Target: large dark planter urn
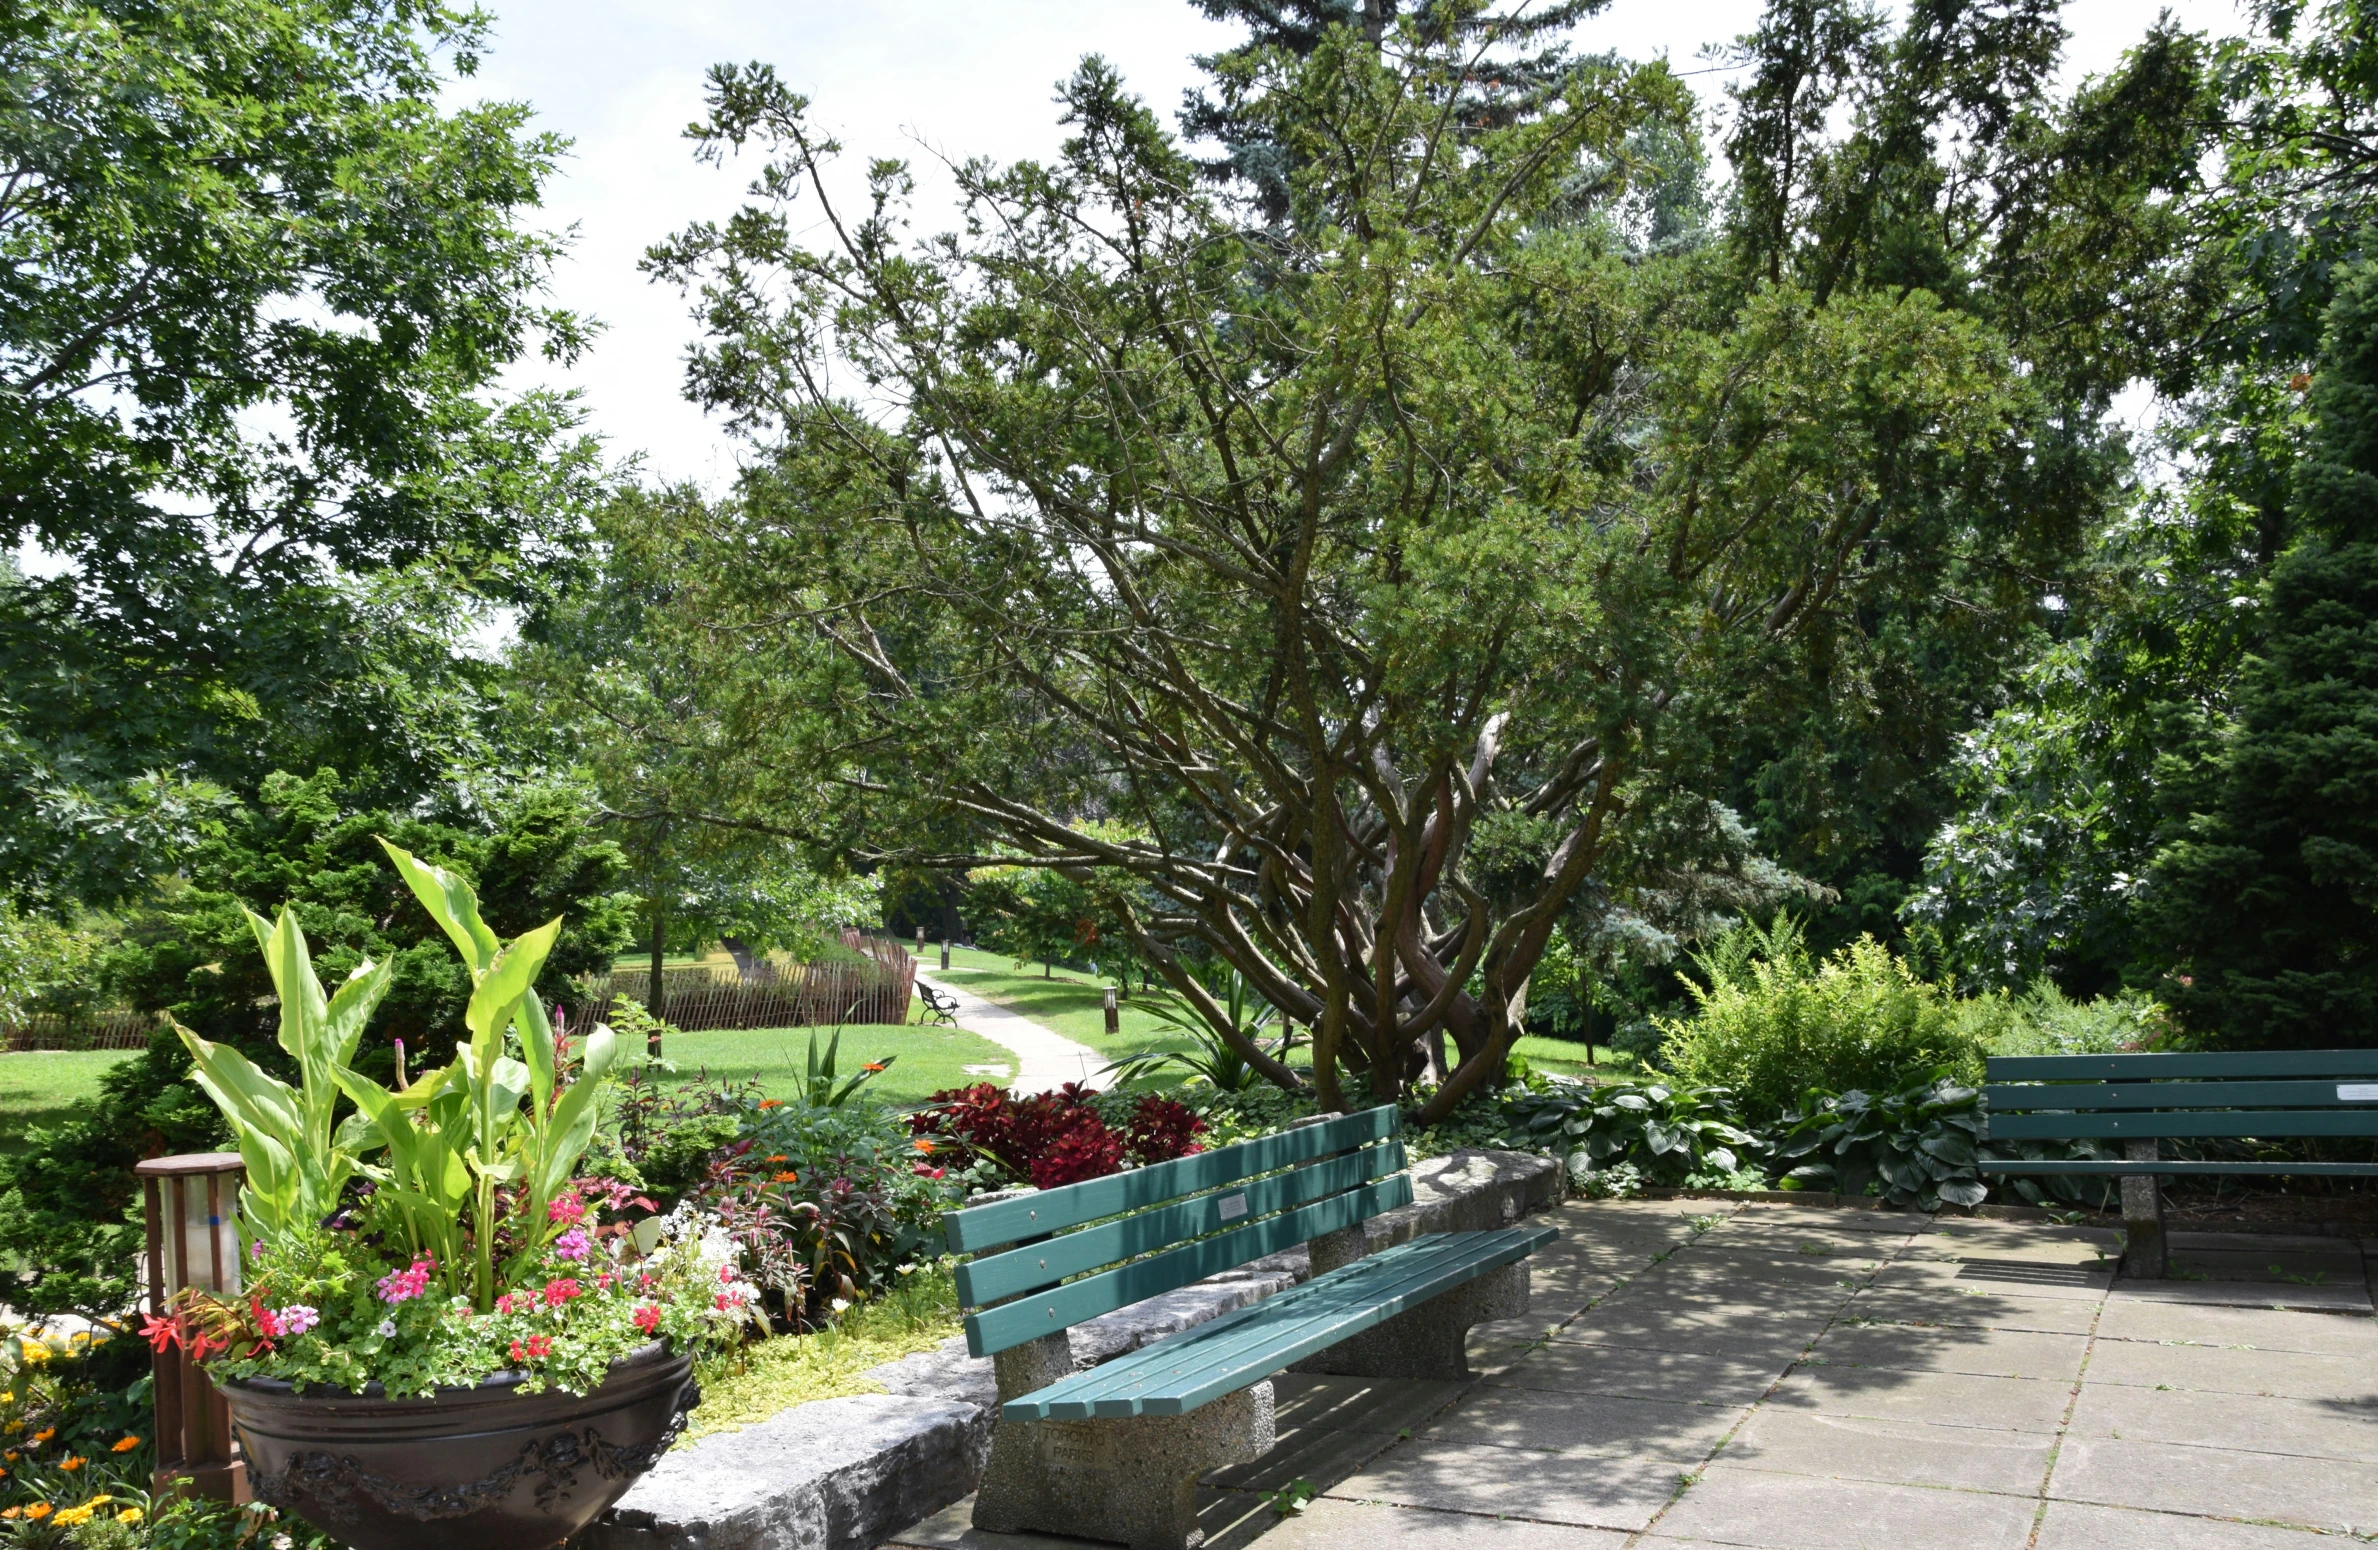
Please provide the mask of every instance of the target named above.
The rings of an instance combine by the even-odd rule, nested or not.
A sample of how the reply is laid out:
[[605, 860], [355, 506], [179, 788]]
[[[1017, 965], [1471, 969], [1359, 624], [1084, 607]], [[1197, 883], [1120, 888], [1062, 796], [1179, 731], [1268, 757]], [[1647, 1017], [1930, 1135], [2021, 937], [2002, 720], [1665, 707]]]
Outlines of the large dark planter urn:
[[442, 1390], [433, 1398], [388, 1399], [373, 1385], [362, 1395], [318, 1388], [299, 1395], [282, 1381], [258, 1379], [220, 1384], [242, 1444], [253, 1496], [296, 1514], [354, 1550], [541, 1550], [583, 1529], [665, 1454], [699, 1397], [686, 1356], [672, 1356], [656, 1341], [615, 1364], [607, 1380], [591, 1394], [517, 1393], [518, 1375], [501, 1373], [470, 1389]]

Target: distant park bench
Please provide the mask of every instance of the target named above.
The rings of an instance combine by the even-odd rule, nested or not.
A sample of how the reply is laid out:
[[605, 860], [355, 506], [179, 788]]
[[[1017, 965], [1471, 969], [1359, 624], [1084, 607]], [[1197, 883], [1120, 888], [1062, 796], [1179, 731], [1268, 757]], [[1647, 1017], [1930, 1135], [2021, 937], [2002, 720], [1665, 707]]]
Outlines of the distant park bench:
[[[1530, 1289], [1526, 1257], [1558, 1235], [1550, 1226], [1428, 1234], [1367, 1256], [1363, 1222], [1413, 1201], [1392, 1104], [1127, 1172], [945, 1214], [949, 1248], [975, 1256], [955, 1272], [970, 1354], [993, 1356], [1001, 1408], [972, 1523], [990, 1532], [1036, 1531], [1123, 1542], [1136, 1550], [1186, 1550], [1200, 1541], [1195, 1505], [1200, 1475], [1267, 1454], [1276, 1441], [1271, 1376], [1286, 1370], [1434, 1380], [1467, 1378], [1465, 1335], [1472, 1324], [1524, 1314]], [[1066, 1329], [1085, 1321], [1303, 1243], [1311, 1244], [1312, 1280], [1087, 1370], [1077, 1371]]]
[[2378, 1137], [2378, 1050], [1997, 1057], [1987, 1060], [1988, 1140], [2120, 1140], [2126, 1150], [2123, 1159], [1981, 1160], [1984, 1173], [2120, 1176], [2127, 1241], [2125, 1273], [2150, 1279], [2164, 1275], [2169, 1264], [2158, 1182], [2160, 1176], [2317, 1175], [2378, 1176], [2378, 1162], [2171, 1160], [2159, 1156], [2161, 1138], [2250, 1138], [2267, 1141], [2339, 1137]]
[[915, 987], [917, 995], [927, 1010], [926, 1023], [956, 1026], [955, 1019], [960, 1007], [956, 998], [919, 980]]

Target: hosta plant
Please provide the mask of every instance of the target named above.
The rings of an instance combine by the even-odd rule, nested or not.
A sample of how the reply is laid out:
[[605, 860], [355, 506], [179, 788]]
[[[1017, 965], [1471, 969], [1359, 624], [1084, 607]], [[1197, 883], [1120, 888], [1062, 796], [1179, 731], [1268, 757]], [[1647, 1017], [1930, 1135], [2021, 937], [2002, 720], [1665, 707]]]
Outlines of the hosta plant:
[[1661, 1082], [1593, 1084], [1551, 1076], [1540, 1090], [1516, 1091], [1505, 1103], [1513, 1145], [1561, 1154], [1572, 1176], [1598, 1175], [1620, 1165], [1631, 1165], [1644, 1179], [1668, 1185], [1730, 1182], [1751, 1167], [1764, 1147], [1760, 1140], [1734, 1121], [1725, 1088], [1699, 1088]]
[[[475, 1383], [500, 1370], [521, 1373], [526, 1391], [551, 1383], [581, 1393], [599, 1385], [612, 1362], [657, 1338], [681, 1346], [745, 1318], [752, 1298], [725, 1244], [623, 1220], [631, 1195], [578, 1172], [596, 1125], [596, 1085], [619, 1048], [608, 1028], [594, 1025], [572, 1051], [532, 988], [561, 926], [558, 920], [503, 942], [486, 925], [465, 879], [388, 846], [399, 873], [460, 952], [474, 984], [453, 1061], [392, 1092], [351, 1067], [361, 1032], [389, 977], [384, 966], [362, 963], [335, 994], [324, 994], [293, 913], [252, 921], [281, 1000], [279, 1039], [301, 1075], [295, 1088], [261, 1071], [234, 1050], [181, 1030], [201, 1085], [229, 1118], [248, 1171], [237, 1209], [245, 1281], [236, 1296], [187, 1291], [144, 1331], [156, 1345], [178, 1343], [228, 1378], [262, 1376], [359, 1390], [375, 1380], [396, 1397]], [[354, 1111], [333, 1124], [341, 1095]]]
[[1986, 1121], [1978, 1088], [1960, 1085], [1943, 1073], [1920, 1085], [1880, 1097], [1856, 1089], [1838, 1094], [1812, 1093], [1804, 1106], [1785, 1115], [1778, 1159], [1799, 1162], [1785, 1177], [1786, 1187], [1828, 1189], [1851, 1196], [1875, 1195], [1888, 1204], [1936, 1211], [1943, 1202], [1968, 1207], [1980, 1204], [1988, 1193], [1977, 1168]]

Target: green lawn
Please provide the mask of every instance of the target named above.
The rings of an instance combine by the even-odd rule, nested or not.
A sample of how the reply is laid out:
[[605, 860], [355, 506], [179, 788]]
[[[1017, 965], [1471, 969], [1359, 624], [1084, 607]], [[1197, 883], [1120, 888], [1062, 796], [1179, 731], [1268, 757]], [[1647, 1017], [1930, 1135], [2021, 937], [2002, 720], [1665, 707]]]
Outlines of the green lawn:
[[[946, 1028], [853, 1025], [843, 1028], [837, 1056], [837, 1075], [847, 1077], [869, 1061], [894, 1058], [894, 1064], [867, 1089], [890, 1103], [918, 1104], [935, 1091], [987, 1081], [1004, 1086], [1008, 1078], [995, 1072], [968, 1073], [967, 1065], [1005, 1065], [1011, 1075], [1017, 1058], [1003, 1048], [973, 1034]], [[682, 1031], [666, 1035], [663, 1053], [688, 1080], [701, 1071], [710, 1078], [737, 1081], [756, 1078], [766, 1096], [790, 1095], [806, 1065], [811, 1029]], [[821, 1056], [833, 1035], [832, 1029], [816, 1030]]]
[[[1018, 970], [1007, 955], [953, 947], [948, 981], [1104, 1053], [1119, 1055], [1147, 1048], [1189, 1048], [1190, 1041], [1140, 1008], [1145, 1003], [1126, 1000], [1120, 1006], [1121, 1033], [1110, 1036], [1103, 1031], [1102, 992], [1106, 982], [1059, 967], [1045, 975], [1038, 964]], [[1522, 1037], [1514, 1051], [1537, 1069], [1560, 1075], [1608, 1077], [1639, 1075], [1637, 1061], [1598, 1045], [1593, 1068], [1586, 1065], [1583, 1045], [1545, 1037]], [[929, 948], [925, 966], [928, 973], [938, 974], [938, 948]]]
[[102, 1074], [114, 1065], [139, 1053], [134, 1051], [24, 1052], [0, 1053], [0, 1151], [22, 1150], [26, 1132], [34, 1126], [54, 1124], [71, 1116], [76, 1108], [96, 1098]]

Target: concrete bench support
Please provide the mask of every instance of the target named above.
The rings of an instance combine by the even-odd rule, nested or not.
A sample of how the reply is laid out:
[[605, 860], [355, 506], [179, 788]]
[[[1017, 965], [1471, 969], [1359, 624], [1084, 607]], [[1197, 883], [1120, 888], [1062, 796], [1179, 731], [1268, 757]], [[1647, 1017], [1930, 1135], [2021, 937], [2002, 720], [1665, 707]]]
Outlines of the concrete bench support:
[[[2125, 1276], [2141, 1279], [2163, 1279], [2168, 1271], [2168, 1252], [2159, 1179], [2152, 1175], [2124, 1175], [2120, 1182], [2127, 1243], [2122, 1264]], [[2159, 1161], [2159, 1142], [2153, 1138], [2138, 1138], [2125, 1142], [2126, 1161]]]
[[[1276, 1442], [1273, 1386], [1266, 1380], [1182, 1416], [1142, 1416], [1091, 1420], [999, 1421], [974, 1510], [972, 1524], [985, 1531], [1057, 1533], [1124, 1544], [1135, 1550], [1198, 1550], [1205, 1540], [1196, 1518], [1197, 1481], [1215, 1470], [1268, 1454]], [[995, 1355], [1002, 1401], [1040, 1389], [1073, 1371], [1067, 1337], [1059, 1333]]]

